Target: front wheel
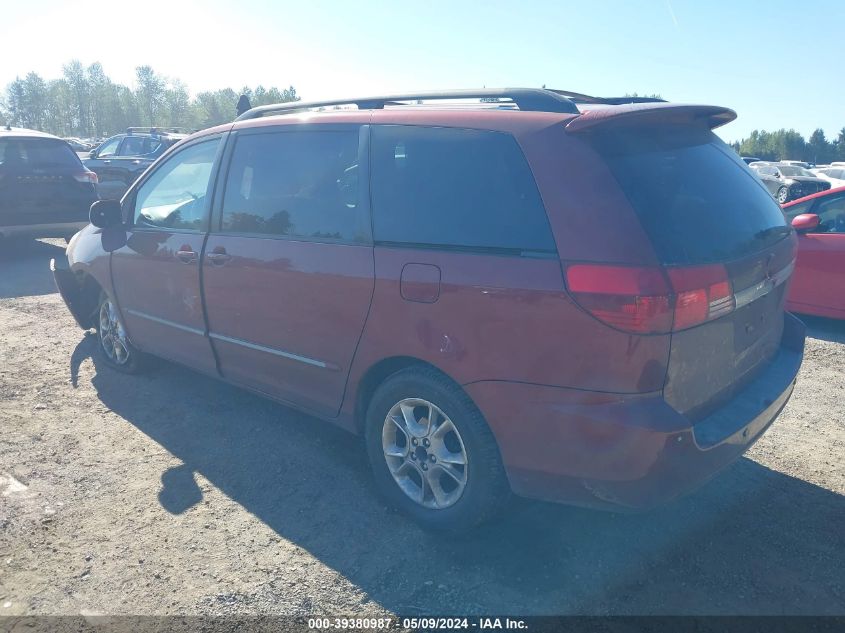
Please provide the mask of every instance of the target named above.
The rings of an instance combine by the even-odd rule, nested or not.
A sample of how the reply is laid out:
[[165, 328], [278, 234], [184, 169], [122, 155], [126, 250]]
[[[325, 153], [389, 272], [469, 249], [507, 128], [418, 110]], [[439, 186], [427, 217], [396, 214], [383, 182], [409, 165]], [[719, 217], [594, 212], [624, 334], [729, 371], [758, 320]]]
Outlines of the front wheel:
[[781, 186], [777, 191], [776, 198], [779, 204], [783, 204], [787, 202], [789, 198], [789, 189], [785, 186]]
[[399, 372], [388, 378], [376, 391], [368, 409], [365, 432], [368, 454], [378, 487], [389, 501], [425, 527], [455, 532], [465, 531], [492, 517], [509, 497], [510, 491], [495, 439], [478, 409], [459, 386], [435, 370], [426, 368], [411, 368]]
[[141, 368], [141, 353], [130, 343], [116, 306], [110, 298], [103, 294], [98, 308], [96, 326], [98, 338], [98, 348], [101, 358], [112, 368], [125, 373], [137, 373]]

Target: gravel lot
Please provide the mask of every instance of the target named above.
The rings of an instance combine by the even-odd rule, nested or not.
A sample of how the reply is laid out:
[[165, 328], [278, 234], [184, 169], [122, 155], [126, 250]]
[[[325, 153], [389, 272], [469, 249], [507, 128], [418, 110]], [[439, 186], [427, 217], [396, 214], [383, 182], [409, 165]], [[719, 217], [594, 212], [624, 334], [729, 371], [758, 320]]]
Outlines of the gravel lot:
[[359, 440], [331, 426], [164, 361], [145, 377], [128, 377], [101, 367], [92, 357], [96, 339], [78, 329], [56, 293], [47, 266], [50, 257], [63, 255], [62, 242], [45, 241], [0, 245], [0, 614], [295, 614], [336, 615], [452, 613], [569, 614], [845, 614], [845, 323], [811, 319], [806, 358], [795, 394], [781, 417], [750, 453], [695, 494], [646, 515], [618, 515], [515, 500], [506, 518], [458, 541], [427, 534], [377, 499]]

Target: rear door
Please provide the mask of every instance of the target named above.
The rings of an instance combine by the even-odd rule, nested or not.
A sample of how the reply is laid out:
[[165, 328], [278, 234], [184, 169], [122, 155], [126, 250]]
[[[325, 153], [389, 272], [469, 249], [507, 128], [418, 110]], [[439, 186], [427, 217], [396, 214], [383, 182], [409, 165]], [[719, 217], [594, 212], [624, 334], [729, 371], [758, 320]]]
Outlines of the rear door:
[[76, 154], [66, 142], [57, 139], [24, 137], [0, 137], [0, 226], [13, 226], [81, 222], [87, 221], [90, 206], [95, 198], [94, 185], [84, 175], [85, 170]]
[[795, 238], [778, 205], [735, 153], [706, 127], [688, 124], [650, 123], [595, 131], [589, 139], [604, 158], [649, 237], [658, 259], [674, 283], [698, 283], [692, 277], [712, 277], [728, 280], [736, 305], [709, 305], [711, 315], [724, 314], [688, 329], [676, 323], [672, 339], [664, 396], [671, 405], [694, 418], [707, 414], [757, 375], [779, 349], [783, 329], [786, 284], [794, 267]]
[[805, 203], [789, 209], [787, 214], [790, 218], [800, 213], [815, 213], [820, 217], [819, 229], [799, 235], [798, 263], [789, 296], [791, 309], [800, 312], [804, 309], [813, 312], [829, 312], [832, 317], [845, 318], [845, 192], [817, 199], [811, 209], [804, 208]]
[[222, 142], [221, 135], [198, 138], [174, 153], [144, 180], [125, 202], [132, 219], [132, 227], [127, 233], [126, 245], [112, 253], [111, 267], [116, 297], [131, 340], [140, 349], [184, 364], [212, 374], [216, 373], [216, 364], [207, 334], [200, 289], [200, 261], [208, 223], [207, 219]]
[[287, 126], [242, 130], [236, 134], [221, 204], [208, 239], [203, 265], [203, 285], [211, 340], [218, 355], [221, 373], [229, 379], [329, 417], [338, 413], [349, 369], [367, 316], [374, 285], [373, 249], [370, 235], [366, 127], [356, 126]]

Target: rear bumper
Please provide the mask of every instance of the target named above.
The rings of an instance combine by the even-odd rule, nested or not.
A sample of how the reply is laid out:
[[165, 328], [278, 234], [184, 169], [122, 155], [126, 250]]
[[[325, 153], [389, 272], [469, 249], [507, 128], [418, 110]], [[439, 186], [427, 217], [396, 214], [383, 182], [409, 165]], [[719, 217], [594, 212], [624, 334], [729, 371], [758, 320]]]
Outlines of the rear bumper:
[[69, 237], [82, 229], [89, 224], [87, 220], [87, 221], [22, 225], [0, 226], [0, 236], [7, 237], [23, 237], [42, 238]]
[[478, 382], [465, 387], [484, 413], [498, 442], [513, 491], [520, 495], [553, 501], [598, 507], [642, 509], [658, 505], [695, 488], [743, 454], [761, 436], [782, 410], [792, 393], [803, 356], [804, 325], [787, 313], [780, 351], [754, 381], [717, 411], [694, 423], [668, 405], [660, 394], [611, 394], [506, 382]]

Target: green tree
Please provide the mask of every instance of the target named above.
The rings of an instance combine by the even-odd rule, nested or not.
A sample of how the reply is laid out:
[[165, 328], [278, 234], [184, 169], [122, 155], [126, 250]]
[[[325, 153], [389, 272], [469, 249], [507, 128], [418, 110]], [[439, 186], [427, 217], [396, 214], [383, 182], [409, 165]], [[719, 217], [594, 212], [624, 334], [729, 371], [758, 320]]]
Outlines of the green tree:
[[18, 77], [0, 92], [0, 122], [42, 130], [62, 136], [107, 136], [123, 131], [129, 126], [158, 125], [197, 128], [212, 126], [233, 120], [239, 95], [246, 92], [254, 105], [300, 100], [294, 87], [283, 88], [259, 86], [253, 88], [245, 87], [239, 92], [226, 88], [201, 93], [192, 99], [185, 84], [180, 80], [166, 78], [158, 74], [149, 66], [139, 66], [136, 70], [136, 85], [131, 87], [112, 81], [98, 61], [86, 68], [76, 59], [63, 66], [61, 78], [46, 80], [33, 72]]
[[152, 126], [160, 124], [159, 120], [165, 108], [165, 97], [166, 87], [164, 79], [158, 75], [150, 66], [138, 66], [136, 70], [137, 89], [136, 94], [138, 105], [144, 124]]
[[807, 144], [806, 150], [805, 159], [811, 162], [818, 164], [828, 163], [834, 159], [834, 146], [828, 142], [822, 129], [816, 129], [812, 134]]
[[92, 132], [91, 113], [91, 96], [90, 87], [85, 70], [79, 60], [73, 60], [63, 67], [63, 73], [70, 90], [71, 100], [71, 110], [73, 118], [69, 128], [82, 136], [90, 136]]

